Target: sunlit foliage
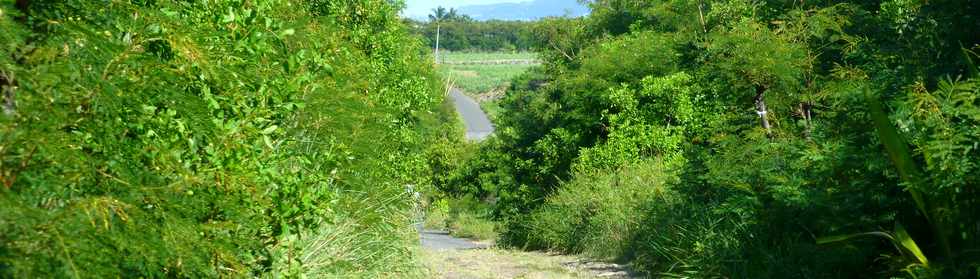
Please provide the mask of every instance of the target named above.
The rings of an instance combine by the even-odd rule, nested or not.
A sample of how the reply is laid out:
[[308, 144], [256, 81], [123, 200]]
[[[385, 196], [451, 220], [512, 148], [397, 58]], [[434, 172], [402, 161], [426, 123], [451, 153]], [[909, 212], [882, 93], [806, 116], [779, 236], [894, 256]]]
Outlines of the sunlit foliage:
[[970, 1], [820, 1], [684, 0], [644, 1], [592, 0], [593, 14], [583, 19], [549, 19], [536, 25], [537, 49], [544, 65], [516, 79], [503, 101], [498, 133], [469, 164], [458, 171], [463, 192], [484, 195], [495, 202], [497, 217], [507, 223], [502, 241], [516, 246], [586, 253], [601, 257], [628, 261], [654, 277], [703, 278], [844, 278], [859, 277], [976, 278], [980, 267], [977, 188], [977, 130], [977, 53], [980, 41], [980, 5]]
[[12, 104], [0, 120], [0, 278], [81, 278], [348, 277], [421, 277], [411, 246], [417, 237], [410, 223], [411, 200], [406, 197], [405, 186], [431, 187], [428, 149], [434, 138], [446, 136], [436, 130], [442, 91], [418, 40], [408, 35], [397, 14], [399, 8], [389, 1], [304, 1], [282, 0], [244, 1], [70, 1], [0, 1], [0, 86]]

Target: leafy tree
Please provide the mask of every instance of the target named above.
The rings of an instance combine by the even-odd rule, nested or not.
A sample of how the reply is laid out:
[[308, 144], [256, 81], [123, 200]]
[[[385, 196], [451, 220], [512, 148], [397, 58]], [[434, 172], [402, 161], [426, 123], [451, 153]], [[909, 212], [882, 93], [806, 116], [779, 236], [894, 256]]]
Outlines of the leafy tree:
[[[503, 108], [497, 134], [473, 160], [479, 167], [461, 167], [454, 179], [467, 186], [459, 191], [494, 197], [497, 217], [506, 222], [502, 244], [583, 253], [629, 260], [654, 276], [758, 278], [832, 278], [864, 276], [931, 278], [974, 278], [978, 273], [976, 213], [975, 147], [976, 53], [980, 46], [978, 5], [970, 1], [719, 1], [699, 0], [635, 1], [602, 0], [592, 2], [593, 14], [583, 19], [546, 19], [533, 27], [543, 65], [516, 80], [501, 102]], [[638, 170], [664, 170], [646, 177], [650, 182], [611, 179], [633, 175]], [[609, 213], [619, 211], [630, 212], [632, 219]]]

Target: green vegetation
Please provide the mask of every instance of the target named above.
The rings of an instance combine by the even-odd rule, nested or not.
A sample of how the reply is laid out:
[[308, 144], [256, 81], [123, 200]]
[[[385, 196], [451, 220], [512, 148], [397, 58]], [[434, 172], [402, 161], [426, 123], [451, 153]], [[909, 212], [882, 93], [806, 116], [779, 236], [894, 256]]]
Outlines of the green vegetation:
[[[614, 172], [581, 174], [558, 190], [539, 208], [527, 217], [528, 243], [535, 244], [547, 243], [552, 246], [576, 252], [583, 252], [593, 257], [603, 259], [613, 259], [630, 251], [631, 240], [637, 232], [642, 220], [636, 217], [643, 215], [648, 205], [669, 206], [679, 201], [679, 195], [667, 185], [677, 180], [657, 162], [642, 162]], [[552, 248], [547, 246], [537, 248]]]
[[492, 240], [497, 237], [496, 228], [496, 223], [486, 218], [488, 217], [466, 212], [460, 212], [450, 220], [448, 229], [453, 236], [478, 240]]
[[434, 191], [428, 192], [425, 214], [424, 227], [429, 229], [446, 230], [453, 236], [481, 240], [496, 240], [498, 223], [492, 220], [492, 208], [485, 203], [478, 200], [472, 196], [458, 195], [459, 192], [451, 192], [459, 189], [456, 180], [458, 176], [457, 170], [464, 167], [475, 154], [479, 146], [471, 142], [463, 140], [462, 134], [464, 129], [460, 126], [455, 126], [450, 134], [456, 137], [446, 137], [444, 141], [430, 151], [432, 162]]
[[[420, 278], [428, 275], [420, 264], [414, 223], [420, 210], [429, 211], [428, 225], [447, 228], [456, 236], [495, 239], [507, 246], [574, 253], [627, 262], [654, 278], [980, 278], [980, 42], [980, 4], [975, 1], [917, 1], [595, 0], [589, 18], [552, 18], [537, 22], [475, 22], [450, 10], [437, 11], [428, 23], [407, 22], [397, 16], [401, 1], [254, 0], [0, 1], [0, 278], [242, 278]], [[485, 103], [498, 130], [481, 144], [465, 142], [439, 76], [450, 77], [465, 90], [496, 101]], [[449, 63], [433, 68], [429, 46], [437, 24], [444, 31], [443, 48], [485, 53], [445, 53]], [[479, 63], [473, 61], [522, 59], [541, 58], [540, 66]], [[410, 191], [421, 191], [437, 202], [420, 208]], [[567, 275], [550, 264], [536, 267], [545, 274]]]
[[467, 52], [449, 51], [449, 52], [440, 52], [440, 60], [445, 63], [451, 64], [466, 63], [482, 64], [480, 62], [490, 61], [511, 60], [533, 60], [537, 59], [537, 54], [530, 52]]
[[498, 65], [492, 64], [470, 65], [450, 65], [440, 65], [439, 72], [452, 81], [455, 86], [468, 93], [478, 95], [503, 90], [508, 86], [511, 79], [529, 69], [532, 65], [510, 64], [502, 64]]
[[261, 0], [257, 1], [16, 1], [0, 1], [0, 81], [4, 111], [0, 121], [0, 278], [67, 278], [364, 277], [368, 278], [419, 277], [426, 275], [416, 259], [417, 234], [411, 224], [412, 199], [405, 189], [407, 184], [426, 191], [435, 183], [430, 174], [439, 173], [440, 151], [459, 139], [451, 112], [440, 108], [443, 90], [420, 41], [410, 36], [390, 1]]
[[542, 64], [515, 78], [500, 103], [496, 135], [479, 147], [480, 151], [441, 176], [439, 188], [448, 195], [490, 202], [494, 218], [502, 222], [500, 243], [512, 246], [587, 254], [599, 258], [626, 261], [655, 278], [976, 278], [980, 275], [980, 202], [978, 161], [980, 137], [980, 55], [980, 4], [968, 1], [638, 1], [600, 0], [592, 2], [593, 14], [583, 19], [547, 19], [532, 26]]
[[491, 220], [490, 215], [491, 211], [489, 207], [469, 197], [457, 198], [446, 197], [439, 199], [430, 206], [426, 214], [425, 227], [431, 229], [444, 230], [449, 232], [452, 236], [480, 240], [495, 240], [497, 237], [497, 222]]
[[425, 212], [424, 221], [424, 228], [429, 229], [444, 230], [448, 230], [449, 216], [449, 211], [448, 200], [444, 199], [440, 199], [434, 203], [429, 205]]
[[508, 52], [519, 51], [527, 51], [532, 48], [534, 41], [534, 35], [531, 31], [532, 22], [495, 20], [485, 21], [476, 21], [464, 14], [459, 13], [454, 9], [440, 8], [434, 9], [427, 22], [421, 22], [409, 19], [406, 20], [407, 25], [412, 27], [411, 31], [415, 34], [421, 36], [428, 47], [435, 48], [436, 32], [440, 31], [440, 48], [451, 51], [478, 51], [489, 52], [504, 51]]
[[509, 85], [511, 80], [534, 66], [534, 64], [526, 64], [520, 61], [534, 61], [536, 57], [535, 53], [521, 52], [451, 52], [439, 54], [443, 57], [443, 64], [438, 65], [438, 72], [444, 77], [450, 80], [453, 85], [476, 99], [491, 119], [495, 119], [500, 112], [500, 107], [497, 101]]
[[489, 240], [496, 239], [497, 235], [496, 230], [496, 222], [489, 220], [491, 211], [489, 207], [472, 197], [467, 196], [465, 197], [449, 199], [449, 206], [448, 217], [446, 221], [446, 229], [454, 236], [482, 240]]

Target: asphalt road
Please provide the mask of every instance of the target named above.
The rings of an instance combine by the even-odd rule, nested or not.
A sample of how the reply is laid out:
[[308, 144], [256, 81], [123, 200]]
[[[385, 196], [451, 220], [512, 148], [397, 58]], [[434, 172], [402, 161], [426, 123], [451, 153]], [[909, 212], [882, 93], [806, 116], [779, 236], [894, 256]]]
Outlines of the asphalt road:
[[455, 250], [478, 249], [488, 248], [487, 245], [475, 243], [471, 241], [450, 236], [448, 232], [431, 230], [423, 230], [420, 235], [421, 244], [423, 248], [435, 250]]
[[453, 101], [457, 111], [466, 126], [466, 138], [470, 140], [482, 140], [486, 138], [494, 132], [494, 128], [492, 124], [477, 102], [468, 96], [462, 93], [459, 89], [453, 88], [450, 92], [450, 97]]

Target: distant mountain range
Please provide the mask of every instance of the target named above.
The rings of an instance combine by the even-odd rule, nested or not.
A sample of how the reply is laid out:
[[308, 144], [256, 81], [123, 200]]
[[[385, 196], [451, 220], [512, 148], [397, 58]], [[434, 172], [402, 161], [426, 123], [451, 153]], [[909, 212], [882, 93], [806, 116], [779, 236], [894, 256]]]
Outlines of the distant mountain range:
[[544, 17], [557, 16], [563, 16], [578, 17], [587, 15], [590, 11], [589, 8], [581, 4], [576, 0], [533, 0], [527, 2], [464, 6], [457, 8], [462, 13], [468, 15], [477, 20], [489, 20], [493, 19], [504, 20], [536, 20]]

